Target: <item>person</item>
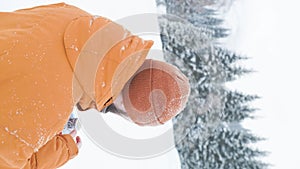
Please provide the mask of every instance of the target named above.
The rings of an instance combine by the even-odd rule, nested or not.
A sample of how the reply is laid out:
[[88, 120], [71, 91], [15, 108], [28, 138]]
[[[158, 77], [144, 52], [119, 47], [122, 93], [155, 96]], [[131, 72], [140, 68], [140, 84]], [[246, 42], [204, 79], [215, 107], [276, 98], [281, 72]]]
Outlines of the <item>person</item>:
[[[152, 125], [152, 121], [147, 124], [147, 119], [135, 118], [139, 112], [150, 117], [146, 109], [135, 109], [140, 107], [134, 99], [130, 87], [128, 92], [130, 103], [126, 103], [126, 83], [142, 85], [141, 80], [133, 80], [140, 76], [134, 76], [137, 71], [147, 64], [146, 57], [153, 43], [151, 40], [144, 40], [132, 34], [120, 25], [106, 18], [92, 15], [76, 7], [63, 3], [59, 3], [18, 10], [14, 12], [0, 12], [0, 90], [1, 94], [0, 103], [0, 169], [13, 169], [17, 168], [30, 169], [34, 168], [43, 169], [58, 168], [78, 154], [78, 148], [82, 143], [75, 130], [69, 134], [61, 134], [74, 106], [81, 110], [95, 109], [100, 111], [112, 105], [124, 105], [127, 112], [122, 114], [138, 124]], [[175, 98], [163, 97], [159, 88], [150, 92], [153, 100], [161, 99], [167, 103]], [[171, 111], [170, 116], [165, 116], [168, 112], [159, 109], [159, 119], [162, 123], [179, 112]], [[180, 110], [186, 100], [181, 98], [181, 102], [175, 102], [176, 110]], [[173, 72], [169, 72], [163, 76], [171, 84], [179, 84], [166, 75]], [[184, 98], [188, 93], [188, 88], [184, 90]], [[187, 88], [189, 83], [185, 82], [185, 88]], [[176, 100], [179, 95], [175, 92]], [[175, 91], [181, 87], [174, 87]], [[142, 92], [139, 88], [136, 92]], [[155, 69], [156, 74], [160, 72]], [[116, 104], [121, 101], [125, 103]], [[149, 73], [149, 68], [145, 74]], [[150, 76], [155, 75], [150, 72]]]
[[93, 106], [100, 110], [110, 104], [120, 92], [124, 85], [144, 61], [148, 51], [152, 45], [153, 41], [144, 41], [119, 25], [106, 18], [94, 16], [74, 6], [60, 3], [18, 10], [14, 12], [1, 12], [0, 35], [0, 91], [1, 95], [0, 102], [0, 169], [31, 168], [44, 168], [49, 169], [59, 167], [78, 154], [78, 148], [76, 143], [80, 143], [79, 137], [73, 139], [72, 135], [68, 134], [64, 135], [60, 134], [69, 117], [75, 104], [83, 110]]

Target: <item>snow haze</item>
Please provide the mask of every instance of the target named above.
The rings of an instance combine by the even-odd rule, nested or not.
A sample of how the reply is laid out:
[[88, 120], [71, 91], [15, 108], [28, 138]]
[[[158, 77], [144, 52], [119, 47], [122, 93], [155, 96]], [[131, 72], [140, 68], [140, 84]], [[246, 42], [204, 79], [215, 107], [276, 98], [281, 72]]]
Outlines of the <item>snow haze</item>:
[[232, 34], [227, 41], [227, 46], [237, 52], [251, 58], [242, 64], [249, 68], [253, 68], [257, 72], [247, 75], [229, 86], [251, 94], [257, 94], [262, 97], [253, 104], [260, 109], [254, 114], [258, 117], [254, 120], [248, 120], [243, 124], [246, 128], [250, 128], [254, 133], [267, 139], [267, 140], [254, 145], [270, 153], [267, 157], [262, 160], [271, 164], [270, 169], [299, 169], [299, 154], [300, 149], [299, 124], [299, 103], [300, 87], [299, 74], [300, 70], [298, 49], [300, 36], [299, 32], [300, 28], [299, 19], [300, 14], [299, 9], [299, 1], [293, 0], [280, 1], [278, 0], [236, 0], [232, 9], [228, 14], [233, 27]]

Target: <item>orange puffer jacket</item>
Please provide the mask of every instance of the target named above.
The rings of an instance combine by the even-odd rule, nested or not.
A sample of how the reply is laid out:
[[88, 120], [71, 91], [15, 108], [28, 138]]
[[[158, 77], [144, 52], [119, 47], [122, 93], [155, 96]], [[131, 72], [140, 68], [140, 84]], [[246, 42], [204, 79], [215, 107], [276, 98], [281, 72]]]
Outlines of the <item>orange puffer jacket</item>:
[[74, 106], [78, 105], [85, 110], [92, 104], [99, 110], [112, 103], [130, 78], [143, 63], [149, 49], [152, 45], [153, 41], [144, 41], [138, 37], [133, 35], [121, 26], [107, 19], [100, 17], [95, 17], [80, 9], [70, 5], [61, 3], [20, 10], [13, 12], [0, 12], [0, 124], [0, 169], [32, 168], [45, 169], [57, 168], [79, 153], [71, 135], [59, 135], [65, 124]]

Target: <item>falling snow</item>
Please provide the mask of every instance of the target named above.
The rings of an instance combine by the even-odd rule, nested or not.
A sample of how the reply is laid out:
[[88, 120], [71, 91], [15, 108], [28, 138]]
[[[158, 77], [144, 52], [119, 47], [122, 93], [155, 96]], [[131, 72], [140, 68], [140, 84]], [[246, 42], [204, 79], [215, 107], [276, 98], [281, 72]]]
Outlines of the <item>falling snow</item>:
[[125, 46], [122, 46], [121, 49], [121, 51], [124, 51], [125, 50]]
[[[4, 128], [7, 133], [8, 131], [8, 133], [16, 138], [27, 146], [32, 147], [30, 148], [34, 148], [36, 147], [31, 144], [27, 142], [27, 141], [20, 137], [19, 136], [17, 133], [17, 130], [11, 130], [7, 127]], [[4, 142], [5, 141], [2, 141], [2, 145]]]

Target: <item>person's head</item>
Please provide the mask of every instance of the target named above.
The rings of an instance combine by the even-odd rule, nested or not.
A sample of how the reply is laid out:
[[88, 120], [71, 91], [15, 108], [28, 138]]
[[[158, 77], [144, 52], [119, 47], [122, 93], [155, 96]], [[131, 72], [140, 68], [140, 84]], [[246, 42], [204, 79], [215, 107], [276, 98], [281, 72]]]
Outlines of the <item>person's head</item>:
[[153, 60], [146, 60], [143, 64], [133, 76], [126, 84], [119, 96], [116, 99], [113, 104], [107, 107], [106, 111], [116, 113], [139, 125], [158, 125], [163, 124], [179, 113], [185, 106], [190, 92], [190, 88], [188, 79], [180, 70], [173, 66], [164, 62]]
[[[73, 94], [75, 102], [79, 110], [84, 111], [93, 108], [99, 111], [111, 104], [117, 97], [126, 83], [141, 66], [144, 62], [153, 43], [151, 40], [144, 40], [136, 36], [128, 34], [128, 37], [123, 38], [124, 35], [120, 35], [115, 42], [110, 45], [106, 45], [107, 50], [101, 49], [106, 47], [96, 48], [101, 42], [95, 44], [95, 49], [89, 47], [94, 45], [86, 45], [86, 48], [91, 48], [93, 49], [86, 49], [81, 53], [74, 72], [73, 88]], [[99, 36], [96, 32], [92, 39], [94, 38], [97, 40], [103, 38], [101, 32]], [[96, 50], [102, 50], [102, 55], [100, 51], [95, 52]], [[102, 43], [109, 43], [108, 40]], [[119, 37], [121, 40], [117, 41]], [[111, 26], [114, 28], [115, 25]], [[108, 38], [114, 37], [109, 36]]]

